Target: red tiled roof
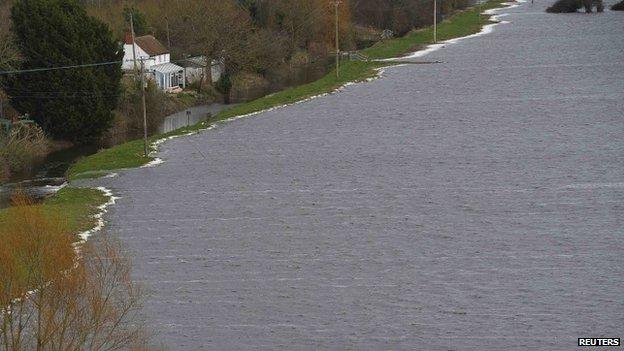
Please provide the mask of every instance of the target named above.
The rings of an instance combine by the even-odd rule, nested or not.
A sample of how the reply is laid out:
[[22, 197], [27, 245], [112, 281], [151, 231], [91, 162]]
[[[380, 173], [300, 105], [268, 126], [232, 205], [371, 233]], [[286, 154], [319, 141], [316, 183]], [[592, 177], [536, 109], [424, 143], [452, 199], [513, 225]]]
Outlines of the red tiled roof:
[[164, 54], [169, 52], [164, 45], [159, 42], [154, 36], [150, 35], [143, 35], [145, 36], [135, 37], [135, 43], [150, 56], [154, 56]]

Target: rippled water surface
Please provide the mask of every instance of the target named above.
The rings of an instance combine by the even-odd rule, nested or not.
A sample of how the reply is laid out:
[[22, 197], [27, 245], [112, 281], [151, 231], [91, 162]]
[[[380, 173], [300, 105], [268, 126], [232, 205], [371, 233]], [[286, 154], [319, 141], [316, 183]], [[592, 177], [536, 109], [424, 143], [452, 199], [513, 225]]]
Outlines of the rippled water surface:
[[339, 93], [229, 123], [203, 133], [163, 144], [161, 156], [166, 162], [159, 167], [128, 171], [116, 178], [97, 181], [123, 197], [108, 216], [110, 232], [119, 235], [134, 256], [135, 276], [149, 291], [144, 316], [161, 341], [174, 350], [574, 350], [578, 337], [624, 337], [624, 13], [551, 15], [543, 12], [549, 3], [539, 0], [503, 12], [505, 22], [489, 34], [464, 40], [428, 54], [424, 59], [444, 62], [436, 65], [409, 65], [386, 70], [383, 79], [348, 87]]

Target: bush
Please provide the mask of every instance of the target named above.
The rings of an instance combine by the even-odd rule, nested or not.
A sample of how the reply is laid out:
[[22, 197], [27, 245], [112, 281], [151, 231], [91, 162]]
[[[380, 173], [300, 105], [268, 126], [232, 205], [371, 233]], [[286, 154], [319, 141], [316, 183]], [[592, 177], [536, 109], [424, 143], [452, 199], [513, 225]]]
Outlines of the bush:
[[551, 7], [547, 8], [546, 12], [553, 13], [571, 13], [575, 12], [582, 7], [582, 2], [579, 0], [557, 0]]
[[[121, 101], [117, 109], [120, 115], [124, 117], [129, 139], [143, 134], [143, 119], [142, 100], [140, 84], [131, 80], [127, 80], [125, 90], [122, 96]], [[157, 132], [164, 119], [174, 108], [164, 92], [158, 89], [153, 81], [149, 81], [146, 90], [146, 104], [148, 133], [151, 134]]]
[[11, 173], [7, 161], [2, 158], [0, 158], [0, 183], [4, 182], [10, 178]]
[[0, 181], [4, 181], [12, 174], [26, 171], [30, 169], [35, 162], [46, 154], [48, 146], [47, 140], [41, 128], [33, 124], [15, 124], [13, 128], [9, 134], [4, 133], [0, 133]]
[[[231, 100], [234, 102], [251, 101], [267, 94], [269, 90], [269, 83], [262, 75], [244, 72], [241, 72], [234, 76], [230, 84], [231, 88], [230, 90]], [[225, 103], [229, 103], [227, 100]]]
[[611, 8], [611, 10], [616, 11], [624, 11], [624, 0], [618, 3], [614, 4]]

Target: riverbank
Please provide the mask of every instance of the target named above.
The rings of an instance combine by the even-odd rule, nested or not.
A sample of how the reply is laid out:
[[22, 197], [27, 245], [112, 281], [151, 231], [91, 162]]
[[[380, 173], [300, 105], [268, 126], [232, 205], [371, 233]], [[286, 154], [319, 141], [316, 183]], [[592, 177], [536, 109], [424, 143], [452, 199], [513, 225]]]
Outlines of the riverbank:
[[[32, 205], [34, 207], [40, 209], [45, 216], [50, 219], [62, 216], [63, 223], [68, 232], [75, 234], [88, 231], [95, 227], [98, 223], [98, 216], [102, 211], [101, 206], [107, 203], [109, 197], [102, 190], [85, 188], [65, 187], [57, 192], [53, 197], [48, 198], [41, 203]], [[16, 216], [19, 209], [15, 207], [0, 209], [0, 240], [2, 240], [3, 233], [8, 220]]]
[[[349, 61], [341, 63], [340, 76], [336, 77], [335, 70], [315, 82], [287, 89], [240, 105], [217, 114], [211, 120], [163, 134], [154, 135], [148, 139], [151, 153], [157, 150], [157, 141], [200, 131], [208, 128], [210, 124], [261, 112], [270, 109], [302, 101], [320, 95], [332, 92], [348, 83], [360, 82], [377, 77], [379, 69], [404, 62], [378, 60], [391, 59], [416, 51], [431, 43], [433, 32], [432, 26], [412, 32], [406, 36], [385, 41], [361, 51], [373, 60], [367, 61]], [[71, 180], [87, 178], [97, 178], [115, 170], [139, 167], [154, 161], [156, 157], [143, 155], [143, 140], [135, 140], [102, 151], [79, 161], [70, 168], [67, 177]], [[485, 3], [454, 14], [438, 25], [438, 37], [440, 41], [454, 39], [480, 32], [483, 26], [497, 22], [491, 20], [492, 15], [481, 14], [484, 11], [499, 7], [503, 4], [504, 0], [491, 0]]]

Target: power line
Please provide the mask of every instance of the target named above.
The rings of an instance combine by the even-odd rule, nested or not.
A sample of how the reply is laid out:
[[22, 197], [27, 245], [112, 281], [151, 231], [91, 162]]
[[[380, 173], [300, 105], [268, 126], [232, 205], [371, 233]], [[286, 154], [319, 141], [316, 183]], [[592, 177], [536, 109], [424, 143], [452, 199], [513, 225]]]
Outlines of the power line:
[[[111, 65], [118, 64], [122, 64], [124, 61], [111, 61], [109, 62], [95, 63], [75, 65], [54, 67], [44, 68], [40, 68], [21, 70], [0, 71], [0, 75], [18, 74], [25, 73], [29, 73], [49, 71], [66, 69], [79, 68], [95, 67]], [[189, 59], [185, 59], [173, 60], [170, 62], [174, 62], [193, 61], [190, 57]], [[136, 61], [139, 61], [143, 59], [137, 58]], [[125, 60], [128, 61], [135, 61], [133, 60]]]
[[27, 69], [23, 70], [0, 71], [0, 75], [18, 74], [27, 73], [41, 72], [59, 70], [77, 68], [95, 67], [119, 64], [122, 64], [123, 61], [109, 61], [111, 62], [106, 62], [85, 64], [65, 66], [44, 68]]
[[60, 100], [65, 99], [93, 99], [103, 97], [114, 97], [119, 95], [113, 94], [93, 94], [91, 95], [67, 95], [63, 96], [59, 95], [53, 96], [55, 95], [20, 95], [10, 96], [10, 99], [16, 100], [31, 99], [38, 99], [43, 100], [58, 99]]

